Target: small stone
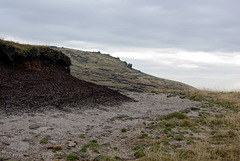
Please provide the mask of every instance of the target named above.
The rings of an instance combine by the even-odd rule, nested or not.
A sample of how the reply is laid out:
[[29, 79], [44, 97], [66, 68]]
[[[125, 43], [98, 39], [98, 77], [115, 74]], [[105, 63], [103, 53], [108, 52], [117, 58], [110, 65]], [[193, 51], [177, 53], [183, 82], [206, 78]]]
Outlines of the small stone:
[[29, 155], [27, 154], [22, 155], [25, 157], [29, 157]]
[[167, 94], [167, 98], [174, 97], [176, 97], [177, 96], [175, 92], [168, 92]]
[[53, 144], [57, 144], [57, 141], [53, 140], [49, 140], [49, 143], [53, 145]]
[[127, 115], [121, 115], [114, 117], [114, 118], [122, 120], [122, 119], [130, 117]]
[[9, 142], [8, 142], [5, 141], [1, 143], [4, 145], [8, 146], [12, 143]]
[[37, 129], [41, 127], [43, 127], [39, 124], [32, 124], [34, 125], [30, 125], [29, 128], [30, 129]]
[[138, 139], [143, 139], [144, 138], [141, 134], [140, 136], [135, 137]]
[[21, 141], [25, 142], [29, 142], [27, 143], [35, 142], [33, 140], [29, 138], [26, 138]]
[[112, 136], [111, 135], [111, 133], [105, 133], [107, 132], [103, 133], [102, 132], [101, 136], [106, 137]]
[[50, 135], [46, 135], [43, 137], [47, 140], [51, 140], [51, 136]]
[[128, 137], [126, 136], [122, 136], [121, 139], [126, 139]]
[[87, 156], [89, 155], [85, 154], [81, 153], [80, 152], [79, 157], [84, 159], [89, 157]]
[[105, 143], [101, 145], [105, 146], [111, 146], [111, 144], [109, 143]]
[[12, 158], [6, 157], [4, 157], [0, 156], [0, 161], [6, 161], [11, 159]]
[[187, 113], [191, 112], [191, 109], [187, 108], [187, 109], [182, 110], [179, 112], [183, 113]]
[[182, 146], [181, 143], [173, 142], [171, 145], [175, 147], [180, 148]]
[[53, 156], [57, 159], [59, 159], [59, 160], [64, 158], [66, 156], [63, 154], [56, 154]]
[[150, 125], [150, 126], [146, 128], [150, 129], [154, 129], [160, 127], [157, 125]]
[[181, 99], [185, 99], [186, 97], [186, 95], [180, 95], [179, 98]]
[[137, 146], [148, 146], [148, 143], [146, 142], [138, 142], [134, 144]]
[[110, 126], [104, 126], [103, 129], [109, 129], [113, 127]]
[[48, 149], [58, 150], [62, 150], [62, 149], [61, 145], [55, 145], [57, 146], [52, 146], [46, 148]]
[[76, 146], [76, 142], [70, 141], [68, 143], [69, 148], [70, 147], [75, 147]]
[[194, 107], [189, 108], [194, 111], [196, 110], [200, 110], [200, 108]]
[[37, 116], [33, 113], [29, 113], [28, 115], [32, 117]]
[[106, 157], [104, 156], [100, 155], [96, 157], [92, 160], [95, 161], [100, 161], [104, 158]]

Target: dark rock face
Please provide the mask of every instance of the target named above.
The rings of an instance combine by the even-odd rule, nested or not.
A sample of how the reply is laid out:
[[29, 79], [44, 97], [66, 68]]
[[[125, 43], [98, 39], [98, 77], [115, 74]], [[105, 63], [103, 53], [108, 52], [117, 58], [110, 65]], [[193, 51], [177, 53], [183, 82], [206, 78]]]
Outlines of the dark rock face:
[[66, 105], [85, 106], [92, 105], [90, 106], [99, 105], [114, 105], [126, 101], [131, 101], [131, 99], [117, 92], [102, 86], [100, 86], [80, 80], [72, 76], [69, 71], [71, 63], [69, 58], [60, 52], [45, 48], [41, 48], [33, 47], [25, 52], [13, 46], [5, 44], [0, 42], [0, 110], [7, 112], [16, 112], [18, 109], [24, 112], [33, 111], [41, 107], [50, 106], [61, 107]]

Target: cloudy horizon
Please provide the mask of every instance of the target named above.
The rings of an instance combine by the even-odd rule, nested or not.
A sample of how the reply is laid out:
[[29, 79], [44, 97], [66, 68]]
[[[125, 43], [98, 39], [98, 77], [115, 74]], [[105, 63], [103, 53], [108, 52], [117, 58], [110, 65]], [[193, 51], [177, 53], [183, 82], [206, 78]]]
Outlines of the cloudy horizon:
[[2, 21], [0, 28], [0, 37], [4, 39], [31, 44], [53, 45], [91, 51], [100, 51], [119, 58], [133, 64], [133, 67], [147, 73], [163, 78], [183, 82], [198, 88], [204, 88], [214, 90], [240, 90], [240, 45], [240, 17], [239, 19], [240, 11], [238, 8], [240, 1], [234, 0], [225, 1], [223, 0], [184, 0], [180, 1], [174, 0], [170, 1], [158, 0], [100, 0], [96, 1], [90, 0], [53, 0], [49, 1], [45, 0], [34, 1], [26, 0], [19, 1], [9, 0], [2, 0], [0, 3], [0, 17]]

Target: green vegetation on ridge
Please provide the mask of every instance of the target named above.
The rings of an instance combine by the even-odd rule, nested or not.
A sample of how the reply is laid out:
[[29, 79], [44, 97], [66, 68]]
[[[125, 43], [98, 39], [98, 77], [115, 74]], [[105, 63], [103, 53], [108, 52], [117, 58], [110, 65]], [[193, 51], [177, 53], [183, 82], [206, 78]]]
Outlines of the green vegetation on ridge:
[[108, 54], [102, 54], [99, 52], [90, 52], [78, 50], [63, 48], [53, 48], [60, 51], [70, 57], [72, 63], [71, 70], [72, 75], [80, 79], [94, 83], [100, 85], [106, 86], [115, 90], [125, 91], [142, 92], [147, 92], [173, 89], [174, 90], [192, 89], [194, 88], [183, 83], [178, 82], [164, 79], [155, 77], [141, 72], [132, 68], [132, 66], [126, 62], [122, 61], [118, 58], [113, 57]]

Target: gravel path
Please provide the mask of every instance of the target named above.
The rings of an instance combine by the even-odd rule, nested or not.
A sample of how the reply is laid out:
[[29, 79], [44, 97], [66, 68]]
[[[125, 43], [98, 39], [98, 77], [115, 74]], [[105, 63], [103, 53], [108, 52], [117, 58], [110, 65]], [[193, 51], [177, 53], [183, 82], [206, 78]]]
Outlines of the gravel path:
[[[126, 159], [133, 159], [132, 149], [134, 139], [140, 135], [146, 124], [153, 122], [159, 116], [176, 111], [180, 111], [188, 108], [200, 106], [198, 105], [201, 103], [175, 97], [167, 98], [166, 94], [149, 94], [129, 93], [128, 96], [138, 101], [125, 103], [120, 106], [116, 106], [112, 107], [102, 106], [92, 109], [76, 109], [69, 107], [70, 110], [65, 111], [59, 110], [51, 110], [40, 113], [31, 113], [20, 115], [12, 115], [8, 116], [0, 113], [0, 160], [8, 159], [19, 160], [40, 160], [41, 158], [45, 160], [52, 160], [57, 159], [62, 160], [66, 160], [66, 154], [73, 153], [78, 155], [83, 160], [91, 159], [98, 156], [119, 156]], [[86, 144], [93, 139], [97, 141], [99, 145], [97, 148], [100, 154], [93, 151], [91, 147], [87, 149], [87, 152], [81, 152], [80, 149]], [[43, 139], [48, 140], [48, 143], [44, 144], [39, 143]], [[62, 147], [59, 149], [51, 150], [54, 146]], [[122, 128], [126, 128], [127, 132], [121, 132]], [[82, 139], [78, 137], [82, 134]]]

